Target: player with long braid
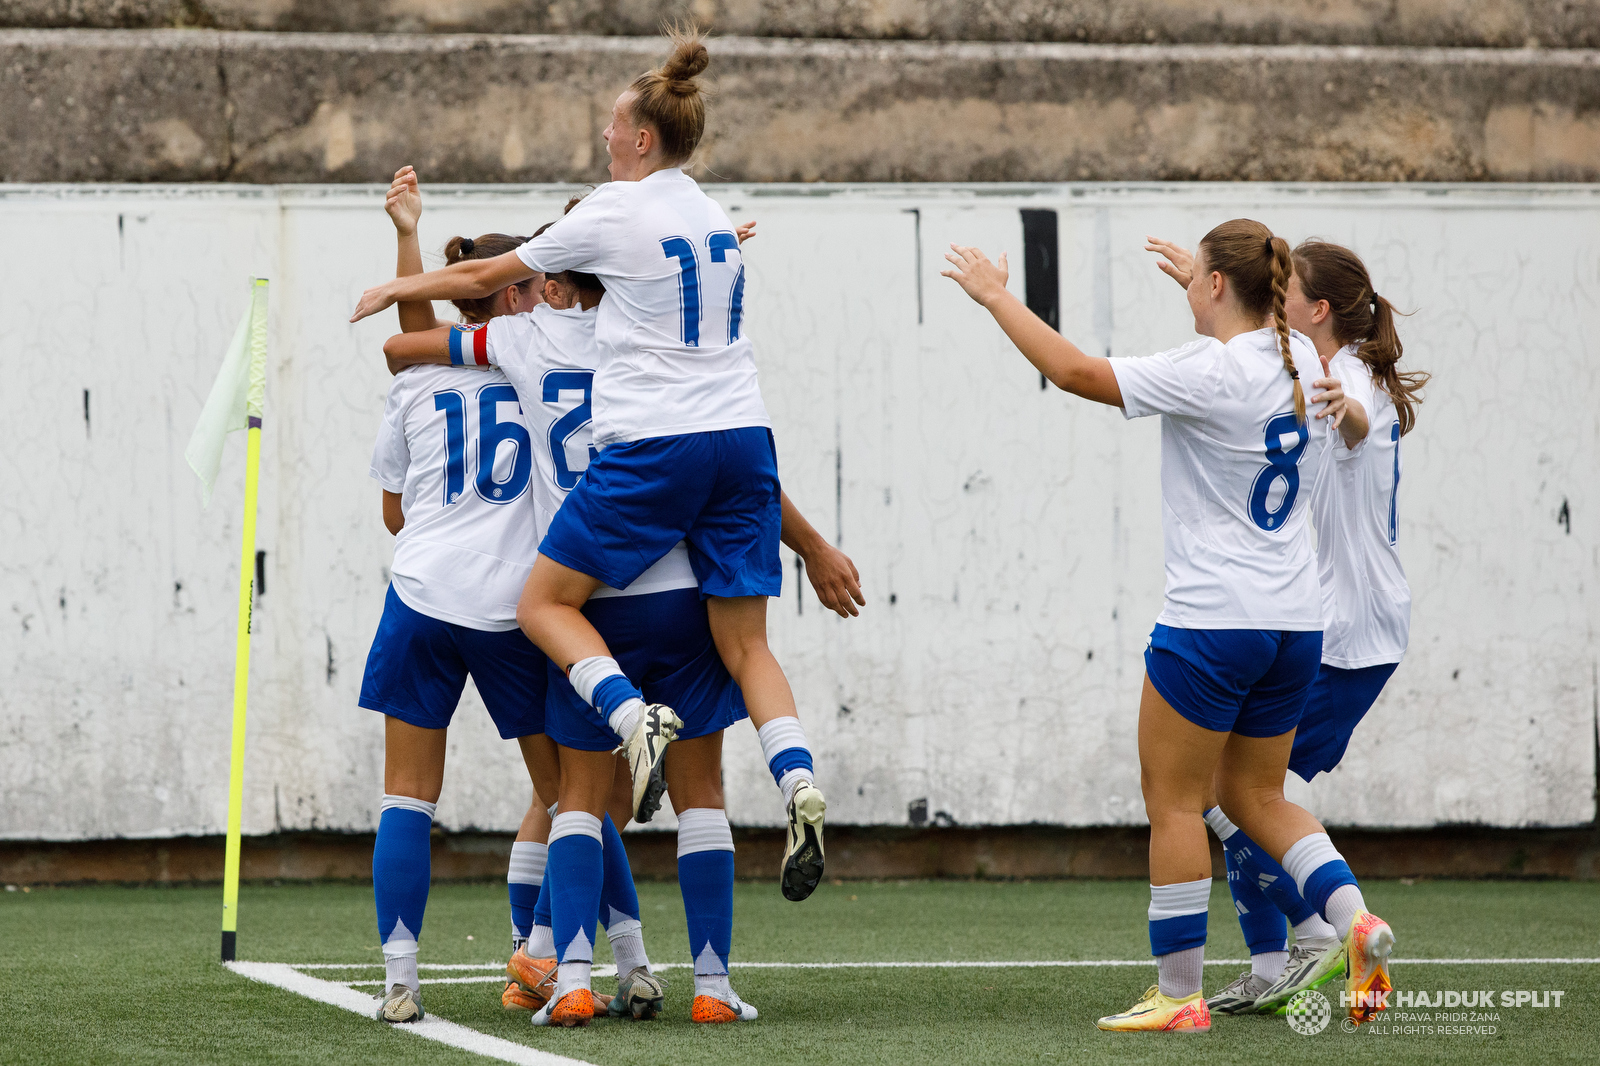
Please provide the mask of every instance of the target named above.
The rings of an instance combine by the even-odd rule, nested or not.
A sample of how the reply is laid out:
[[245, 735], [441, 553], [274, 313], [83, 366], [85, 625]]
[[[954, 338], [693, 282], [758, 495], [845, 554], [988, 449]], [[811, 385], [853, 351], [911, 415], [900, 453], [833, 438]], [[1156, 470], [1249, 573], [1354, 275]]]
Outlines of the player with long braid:
[[[1153, 357], [1109, 359], [1088, 357], [1006, 291], [1005, 257], [996, 266], [975, 248], [952, 246], [947, 275], [986, 308], [1030, 363], [1065, 391], [1122, 409], [1127, 418], [1162, 415], [1162, 484], [1167, 600], [1150, 639], [1139, 717], [1141, 778], [1151, 830], [1150, 939], [1159, 981], [1128, 1011], [1100, 1018], [1099, 1028], [1114, 1031], [1206, 1031], [1212, 1022], [1201, 988], [1212, 865], [1202, 813], [1214, 787], [1237, 823], [1287, 868], [1313, 906], [1336, 928], [1352, 961], [1350, 986], [1359, 992], [1389, 988], [1387, 961], [1395, 940], [1388, 925], [1366, 911], [1356, 880], [1314, 817], [1283, 798], [1283, 782], [1297, 725], [1321, 657], [1322, 599], [1306, 522], [1308, 490], [1321, 473], [1328, 430], [1325, 420], [1309, 418], [1301, 381], [1321, 378], [1315, 350], [1290, 331], [1284, 309], [1292, 267], [1288, 245], [1259, 222], [1240, 219], [1221, 224], [1203, 238], [1187, 294], [1201, 339]], [[1359, 1022], [1371, 1009], [1351, 1006]]]

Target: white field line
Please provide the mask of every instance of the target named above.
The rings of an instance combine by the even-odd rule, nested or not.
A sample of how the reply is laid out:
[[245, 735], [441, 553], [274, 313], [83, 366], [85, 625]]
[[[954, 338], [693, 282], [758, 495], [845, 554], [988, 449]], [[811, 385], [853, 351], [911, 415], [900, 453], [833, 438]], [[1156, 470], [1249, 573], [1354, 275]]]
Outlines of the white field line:
[[[429, 1014], [421, 1022], [392, 1026], [395, 1030], [465, 1050], [491, 1059], [528, 1066], [590, 1066], [583, 1061], [553, 1054], [477, 1031]], [[226, 964], [229, 969], [247, 978], [288, 990], [316, 1001], [339, 1007], [370, 1018], [377, 1007], [374, 997], [339, 983], [324, 980], [299, 972], [289, 965], [253, 962], [232, 962]]]

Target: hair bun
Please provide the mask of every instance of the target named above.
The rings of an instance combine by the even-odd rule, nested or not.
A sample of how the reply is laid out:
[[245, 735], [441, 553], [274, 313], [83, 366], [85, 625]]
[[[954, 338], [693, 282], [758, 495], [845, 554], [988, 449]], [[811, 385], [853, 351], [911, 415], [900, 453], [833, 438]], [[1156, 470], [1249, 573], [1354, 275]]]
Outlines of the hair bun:
[[674, 34], [672, 53], [660, 69], [670, 88], [676, 95], [691, 95], [698, 90], [692, 80], [706, 69], [709, 63], [709, 54], [702, 38], [692, 30], [682, 35]]
[[461, 239], [458, 247], [459, 253], [463, 256], [471, 255], [477, 245], [473, 238], [467, 237]]

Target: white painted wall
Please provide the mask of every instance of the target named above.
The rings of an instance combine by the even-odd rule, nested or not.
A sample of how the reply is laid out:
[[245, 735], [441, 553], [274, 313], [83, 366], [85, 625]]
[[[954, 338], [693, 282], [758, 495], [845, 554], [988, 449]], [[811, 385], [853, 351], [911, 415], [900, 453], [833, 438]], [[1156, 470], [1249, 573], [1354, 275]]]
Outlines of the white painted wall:
[[[1349, 243], [1366, 255], [1382, 293], [1417, 314], [1402, 326], [1409, 364], [1436, 372], [1417, 434], [1407, 438], [1399, 539], [1415, 593], [1413, 647], [1342, 768], [1315, 788], [1315, 808], [1336, 825], [1577, 824], [1594, 818], [1600, 407], [1600, 187], [1194, 186], [728, 186], [716, 191], [737, 219], [759, 219], [747, 298], [787, 491], [858, 562], [870, 602], [858, 620], [839, 621], [790, 583], [772, 611], [773, 639], [794, 683], [837, 821], [903, 825], [915, 799], [961, 823], [1115, 824], [1142, 820], [1133, 732], [1143, 643], [1161, 602], [1157, 427], [1047, 390], [984, 314], [937, 272], [950, 239], [1012, 252], [1021, 291], [1019, 206], [1058, 208], [1060, 214], [1064, 332], [1086, 348], [1133, 356], [1169, 347], [1192, 335], [1181, 295], [1140, 249], [1146, 232], [1193, 243], [1214, 222], [1244, 214], [1294, 240], [1314, 234]], [[208, 512], [181, 454], [254, 274], [272, 277], [272, 339], [259, 546], [268, 552], [267, 586], [258, 603], [244, 828], [373, 828], [381, 786], [381, 721], [355, 705], [366, 650], [379, 617], [390, 549], [366, 466], [388, 379], [378, 349], [395, 316], [345, 324], [359, 290], [393, 271], [393, 241], [377, 189], [345, 187], [0, 187], [0, 434], [0, 837], [61, 839], [219, 832], [224, 817], [243, 442], [235, 438]], [[454, 729], [442, 824], [511, 829], [529, 797], [520, 764], [470, 695]], [[424, 246], [491, 229], [526, 232], [557, 214], [566, 188], [428, 189]], [[737, 823], [776, 824], [780, 805], [747, 724], [730, 733], [727, 784]]]

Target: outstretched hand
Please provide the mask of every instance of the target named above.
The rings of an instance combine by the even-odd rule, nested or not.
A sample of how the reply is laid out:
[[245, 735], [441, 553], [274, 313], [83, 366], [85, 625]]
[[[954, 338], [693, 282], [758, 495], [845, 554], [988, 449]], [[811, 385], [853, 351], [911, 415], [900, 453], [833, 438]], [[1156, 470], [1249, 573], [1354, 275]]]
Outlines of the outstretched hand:
[[970, 297], [982, 306], [989, 307], [992, 302], [1005, 294], [1008, 277], [1007, 258], [1005, 252], [1000, 255], [998, 263], [991, 262], [980, 249], [952, 244], [950, 252], [944, 256], [956, 269], [940, 271], [942, 275], [956, 281]]
[[1348, 410], [1347, 399], [1339, 379], [1325, 378], [1313, 382], [1313, 388], [1325, 390], [1312, 395], [1310, 399], [1313, 404], [1322, 403], [1326, 405], [1315, 417], [1333, 419], [1329, 424], [1330, 429], [1337, 429], [1344, 420]]
[[804, 559], [806, 573], [821, 603], [842, 617], [858, 616], [857, 606], [866, 604], [861, 590], [859, 574], [851, 559], [840, 550], [830, 545], [824, 544]]
[[1194, 259], [1193, 253], [1165, 239], [1147, 236], [1145, 250], [1158, 253], [1164, 258], [1157, 260], [1158, 268], [1170, 277], [1186, 290], [1192, 280]]
[[411, 236], [415, 234], [422, 207], [419, 183], [413, 167], [408, 164], [397, 171], [386, 196], [385, 209], [401, 236]]
[[395, 303], [395, 298], [390, 293], [388, 283], [364, 291], [349, 321], [354, 323], [386, 309]]
[[756, 221], [748, 221], [736, 227], [736, 233], [737, 239], [740, 245], [755, 236]]

